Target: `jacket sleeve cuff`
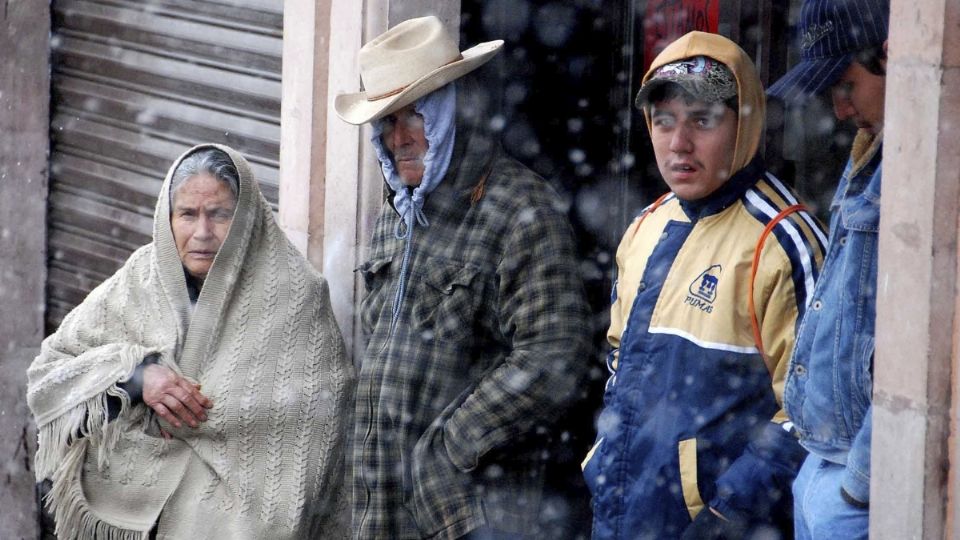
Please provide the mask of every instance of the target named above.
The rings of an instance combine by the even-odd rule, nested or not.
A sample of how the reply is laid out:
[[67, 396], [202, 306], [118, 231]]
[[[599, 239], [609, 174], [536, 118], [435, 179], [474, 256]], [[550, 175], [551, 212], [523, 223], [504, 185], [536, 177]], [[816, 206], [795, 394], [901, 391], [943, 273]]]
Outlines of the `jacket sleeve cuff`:
[[806, 453], [795, 438], [779, 424], [768, 422], [753, 435], [753, 439], [744, 451], [715, 482], [716, 493], [708, 505], [730, 519], [741, 519], [767, 516], [775, 507], [783, 504]]
[[848, 453], [846, 466], [841, 481], [841, 486], [846, 493], [854, 499], [863, 503], [869, 503], [869, 493], [871, 458], [872, 418], [872, 407], [870, 407], [864, 417], [864, 421], [859, 430]]
[[840, 491], [841, 498], [848, 504], [856, 508], [863, 509], [869, 509], [869, 502], [866, 502], [858, 500], [851, 495], [841, 486]]
[[844, 493], [862, 505], [868, 504], [870, 496], [869, 489], [869, 476], [865, 476], [855, 469], [848, 466], [845, 469], [841, 481], [841, 488]]
[[742, 510], [735, 508], [729, 501], [718, 496], [711, 500], [703, 511], [709, 512], [711, 508], [726, 520], [731, 521], [741, 521], [746, 520], [750, 517], [748, 513]]

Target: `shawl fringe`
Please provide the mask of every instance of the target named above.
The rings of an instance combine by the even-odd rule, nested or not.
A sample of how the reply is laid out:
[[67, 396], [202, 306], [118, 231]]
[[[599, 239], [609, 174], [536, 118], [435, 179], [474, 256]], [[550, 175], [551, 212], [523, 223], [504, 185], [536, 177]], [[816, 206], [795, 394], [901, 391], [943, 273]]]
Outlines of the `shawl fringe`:
[[79, 479], [88, 447], [90, 442], [84, 438], [69, 447], [61, 466], [53, 477], [53, 486], [46, 499], [47, 508], [53, 513], [56, 525], [56, 535], [61, 540], [86, 539], [96, 538], [98, 540], [147, 540], [148, 532], [126, 529], [112, 525], [95, 516], [90, 510], [82, 491]]
[[[130, 398], [126, 392], [113, 383], [106, 391], [94, 396], [79, 404], [67, 413], [46, 424], [38, 429], [38, 446], [35, 460], [37, 481], [57, 476], [59, 470], [66, 466], [67, 457], [82, 445], [85, 451], [88, 445], [78, 443], [87, 441], [96, 443], [98, 450], [98, 468], [102, 470], [109, 464], [109, 456], [122, 434], [121, 420], [130, 408]], [[119, 398], [121, 405], [120, 412], [115, 420], [109, 421], [108, 396]]]

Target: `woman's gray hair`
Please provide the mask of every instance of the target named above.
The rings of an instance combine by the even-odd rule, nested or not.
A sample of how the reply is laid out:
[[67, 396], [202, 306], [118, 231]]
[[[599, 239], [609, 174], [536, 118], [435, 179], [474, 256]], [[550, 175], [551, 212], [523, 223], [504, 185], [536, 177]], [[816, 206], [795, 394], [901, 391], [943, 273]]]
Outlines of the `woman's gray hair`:
[[233, 161], [226, 152], [215, 148], [208, 148], [195, 151], [182, 160], [172, 175], [169, 194], [171, 211], [173, 207], [174, 196], [176, 192], [188, 179], [199, 174], [205, 173], [209, 174], [218, 180], [227, 184], [233, 195], [234, 201], [238, 199], [239, 187], [239, 174]]

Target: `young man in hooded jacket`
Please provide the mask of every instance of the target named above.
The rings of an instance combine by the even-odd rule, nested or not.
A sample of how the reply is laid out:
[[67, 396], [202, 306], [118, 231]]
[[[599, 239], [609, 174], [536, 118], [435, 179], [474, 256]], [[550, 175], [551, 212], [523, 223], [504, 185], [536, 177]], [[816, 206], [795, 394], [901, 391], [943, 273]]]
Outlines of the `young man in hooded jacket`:
[[376, 224], [368, 260], [360, 268], [368, 289], [360, 309], [367, 343], [360, 370], [356, 402], [353, 459], [354, 535], [358, 538], [522, 538], [539, 536], [546, 424], [568, 406], [586, 369], [586, 305], [576, 263], [572, 234], [557, 193], [540, 177], [503, 153], [480, 126], [488, 124], [464, 76], [498, 53], [503, 41], [483, 43], [461, 53], [436, 16], [403, 22], [363, 47], [359, 57], [365, 92], [338, 96], [335, 105], [339, 117], [353, 124], [372, 123], [372, 142], [390, 192]]
[[813, 295], [811, 307], [801, 323], [786, 382], [785, 405], [805, 448], [810, 452], [794, 484], [796, 536], [800, 540], [843, 538], [865, 540], [868, 536], [872, 418], [872, 378], [875, 326], [885, 84], [886, 43], [889, 14], [889, 0], [806, 0], [801, 11], [801, 62], [770, 88], [769, 94], [792, 104], [829, 90], [837, 120], [852, 120], [859, 129], [831, 205], [830, 240], [822, 274]]
[[594, 539], [740, 539], [763, 527], [789, 530], [790, 485], [804, 455], [782, 410], [782, 391], [787, 361], [793, 348], [796, 322], [806, 308], [822, 257], [825, 238], [816, 221], [798, 205], [795, 194], [765, 169], [757, 153], [763, 130], [765, 103], [761, 84], [752, 61], [736, 44], [718, 35], [692, 31], [670, 45], [656, 58], [645, 76], [636, 103], [645, 113], [659, 169], [671, 191], [645, 210], [627, 230], [617, 251], [618, 278], [614, 288], [608, 339], [612, 347], [604, 409], [598, 420], [598, 440], [584, 462], [584, 473], [593, 494]]

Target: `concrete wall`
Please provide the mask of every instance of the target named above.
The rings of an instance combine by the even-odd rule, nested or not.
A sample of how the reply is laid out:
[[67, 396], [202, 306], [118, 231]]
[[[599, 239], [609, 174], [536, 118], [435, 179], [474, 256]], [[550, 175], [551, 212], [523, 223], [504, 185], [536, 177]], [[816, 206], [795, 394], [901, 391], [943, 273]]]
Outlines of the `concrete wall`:
[[960, 0], [892, 0], [886, 104], [878, 286], [878, 310], [873, 411], [871, 510], [871, 538], [896, 540], [958, 538], [956, 489], [957, 443], [958, 304], [958, 235], [960, 212], [960, 34]]
[[397, 0], [389, 2], [389, 28], [407, 19], [429, 15], [434, 15], [438, 17], [453, 36], [459, 36], [460, 26], [461, 1], [417, 0]]
[[25, 399], [26, 370], [37, 351], [43, 336], [44, 293], [46, 270], [46, 228], [47, 164], [49, 120], [49, 3], [41, 0], [0, 1], [0, 81], [0, 236], [0, 333], [0, 539], [36, 538], [37, 533], [34, 497], [33, 459], [36, 437]]

